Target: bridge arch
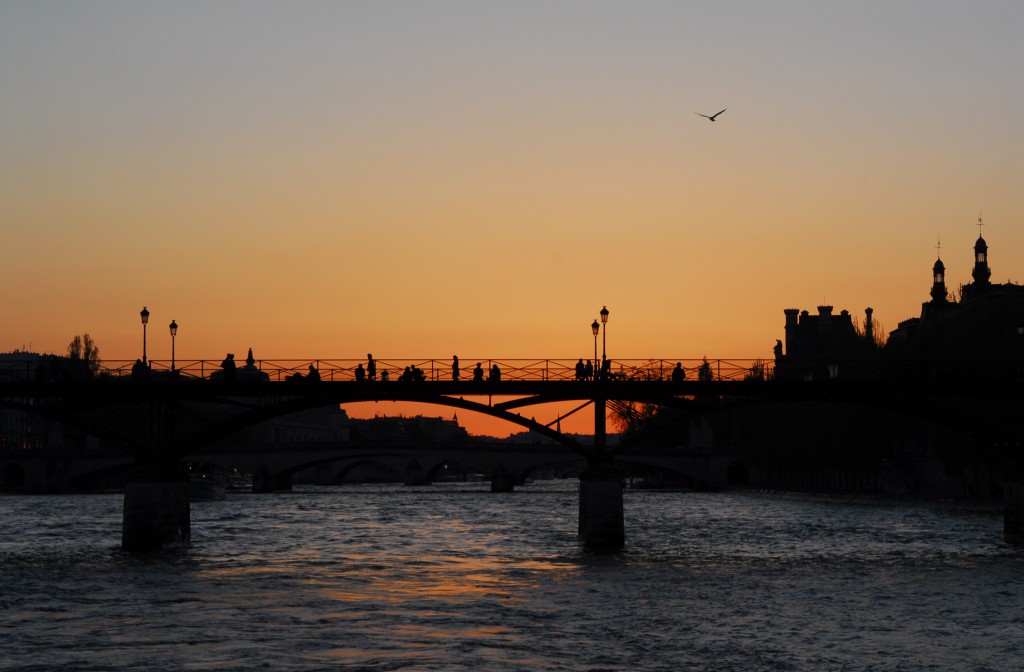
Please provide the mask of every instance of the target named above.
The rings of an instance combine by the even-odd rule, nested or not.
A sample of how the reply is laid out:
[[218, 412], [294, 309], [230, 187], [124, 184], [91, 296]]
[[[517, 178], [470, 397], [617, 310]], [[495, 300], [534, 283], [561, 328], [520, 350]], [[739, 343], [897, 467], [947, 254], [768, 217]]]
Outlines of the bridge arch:
[[[506, 421], [542, 435], [572, 450], [583, 453], [587, 449], [575, 439], [534, 420], [517, 414], [499, 404], [487, 404], [458, 397], [443, 395], [431, 395], [413, 390], [406, 394], [389, 394], [385, 400], [378, 394], [352, 394], [351, 392], [283, 397], [248, 409], [207, 427], [186, 438], [190, 452], [212, 443], [240, 430], [268, 420], [298, 412], [326, 406], [343, 406], [347, 403], [355, 403], [373, 401], [410, 402], [431, 404], [475, 412]], [[554, 403], [563, 399], [533, 399], [532, 404]]]

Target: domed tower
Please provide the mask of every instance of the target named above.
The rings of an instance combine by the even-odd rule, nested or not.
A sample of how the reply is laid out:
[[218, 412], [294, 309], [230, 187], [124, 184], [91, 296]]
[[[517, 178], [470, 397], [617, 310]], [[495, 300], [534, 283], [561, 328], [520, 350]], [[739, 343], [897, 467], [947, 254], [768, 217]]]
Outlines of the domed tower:
[[974, 246], [974, 253], [975, 261], [972, 273], [975, 284], [981, 286], [988, 286], [991, 274], [987, 259], [987, 245], [983, 237], [979, 233], [979, 237]]
[[945, 303], [948, 298], [948, 292], [945, 284], [944, 277], [945, 269], [943, 263], [939, 257], [933, 266], [933, 284], [930, 293], [933, 302], [938, 303]]

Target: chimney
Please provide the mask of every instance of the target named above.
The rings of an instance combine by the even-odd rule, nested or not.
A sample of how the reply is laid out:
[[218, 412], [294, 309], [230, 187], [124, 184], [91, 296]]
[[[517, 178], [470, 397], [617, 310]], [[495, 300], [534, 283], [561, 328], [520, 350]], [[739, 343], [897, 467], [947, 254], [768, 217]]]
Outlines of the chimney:
[[796, 331], [798, 324], [798, 319], [799, 309], [785, 309], [785, 353], [788, 355], [793, 352], [793, 348], [796, 338]]

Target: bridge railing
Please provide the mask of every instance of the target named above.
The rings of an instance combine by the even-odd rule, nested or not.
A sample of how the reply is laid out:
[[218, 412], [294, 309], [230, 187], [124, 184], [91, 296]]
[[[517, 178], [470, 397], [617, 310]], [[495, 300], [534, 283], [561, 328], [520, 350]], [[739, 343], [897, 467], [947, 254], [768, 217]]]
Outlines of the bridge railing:
[[[609, 373], [615, 380], [670, 381], [675, 364], [680, 363], [688, 380], [697, 380], [701, 366], [706, 366], [712, 380], [742, 380], [754, 377], [772, 377], [772, 364], [760, 359], [651, 358], [647, 359], [610, 359]], [[497, 365], [503, 381], [563, 381], [576, 380], [578, 359], [562, 358], [547, 359], [507, 358], [460, 358], [459, 380], [472, 381], [474, 368], [479, 364], [487, 380], [493, 367]], [[366, 371], [366, 359], [319, 358], [315, 359], [256, 359], [249, 365], [239, 362], [237, 371], [257, 371], [266, 379], [273, 382], [289, 380], [296, 376], [307, 376], [311, 365], [323, 381], [355, 381], [360, 364]], [[375, 359], [376, 380], [399, 381], [408, 370], [419, 369], [425, 381], [451, 381], [453, 376], [451, 359], [417, 358]], [[223, 370], [219, 359], [175, 360], [173, 375], [182, 378], [206, 379]], [[99, 373], [111, 377], [130, 377], [137, 364], [135, 360], [104, 360]], [[156, 377], [169, 377], [172, 373], [171, 360], [150, 360], [148, 373]]]
[[[610, 360], [609, 374], [613, 380], [670, 381], [677, 362], [683, 368], [686, 380], [734, 381], [783, 379], [788, 381], [855, 380], [897, 381], [974, 380], [1024, 380], [1024, 353], [1016, 358], [992, 359], [986, 362], [964, 359], [919, 359], [903, 358], [889, 361], [875, 358], [781, 360], [777, 368], [773, 360], [742, 358], [630, 358]], [[367, 360], [353, 358], [279, 359], [275, 358], [236, 363], [239, 379], [278, 382], [308, 375], [311, 365], [323, 381], [356, 381], [358, 367], [367, 368]], [[568, 358], [484, 358], [460, 357], [460, 381], [473, 381], [473, 370], [479, 362], [485, 380], [489, 380], [492, 367], [497, 366], [503, 381], [568, 381], [577, 379], [576, 366], [580, 360]], [[85, 380], [90, 374], [85, 363], [51, 355], [32, 355], [28, 353], [0, 354], [0, 382], [74, 380]], [[452, 361], [447, 358], [384, 358], [376, 360], [376, 381], [399, 381], [407, 370], [419, 370], [424, 381], [452, 381]], [[175, 359], [173, 369], [171, 359], [149, 360], [142, 373], [154, 380], [189, 379], [215, 380], [224, 375], [220, 359]], [[95, 373], [106, 379], [132, 378], [140, 364], [137, 360], [103, 360]]]

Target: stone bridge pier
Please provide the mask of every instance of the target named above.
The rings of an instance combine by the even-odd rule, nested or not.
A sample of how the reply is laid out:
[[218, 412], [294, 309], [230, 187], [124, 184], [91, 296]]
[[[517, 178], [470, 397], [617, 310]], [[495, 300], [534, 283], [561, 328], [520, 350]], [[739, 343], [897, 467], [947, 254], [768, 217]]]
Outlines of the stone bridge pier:
[[150, 402], [142, 415], [140, 450], [137, 454], [136, 466], [130, 474], [125, 486], [123, 510], [122, 548], [131, 551], [149, 551], [186, 544], [190, 538], [190, 507], [188, 491], [188, 477], [174, 453], [175, 443], [175, 419], [166, 406]]
[[265, 465], [261, 465], [253, 474], [253, 482], [252, 491], [255, 493], [287, 492], [292, 490], [292, 477], [290, 473], [272, 473]]
[[513, 492], [516, 484], [516, 475], [500, 464], [492, 473], [490, 479], [491, 487], [490, 485], [491, 492], [502, 493]]
[[154, 474], [149, 476], [137, 478], [125, 485], [122, 537], [122, 548], [131, 551], [145, 551], [177, 546], [188, 542], [190, 535], [190, 509], [187, 481], [164, 474]]
[[613, 465], [607, 450], [606, 425], [606, 400], [598, 399], [594, 401], [595, 425], [595, 438], [594, 451], [588, 458], [587, 468], [581, 473], [579, 483], [579, 516], [578, 531], [581, 543], [592, 550], [613, 551], [621, 549], [625, 542], [622, 472]]

